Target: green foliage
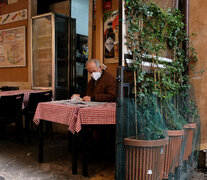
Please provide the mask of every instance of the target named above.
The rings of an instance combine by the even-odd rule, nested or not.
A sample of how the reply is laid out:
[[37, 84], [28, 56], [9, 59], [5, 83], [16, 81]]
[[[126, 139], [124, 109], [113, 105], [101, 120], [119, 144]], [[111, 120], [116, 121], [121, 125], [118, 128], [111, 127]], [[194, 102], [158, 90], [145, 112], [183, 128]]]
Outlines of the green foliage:
[[199, 116], [198, 108], [197, 107], [194, 101], [189, 99], [189, 97], [185, 97], [185, 98], [182, 97], [181, 99], [180, 97], [181, 105], [179, 109], [180, 114], [184, 117], [186, 122], [191, 123], [196, 122], [198, 120]]
[[178, 101], [176, 98], [178, 98], [176, 95], [176, 97], [172, 97], [172, 99], [164, 102], [163, 106], [166, 108], [163, 108], [163, 115], [165, 120], [166, 126], [168, 130], [178, 130], [183, 129], [183, 125], [186, 124], [185, 112], [183, 115], [180, 111], [181, 108], [177, 106], [180, 106], [180, 104], [174, 104], [179, 102]]
[[[177, 9], [172, 9], [164, 10], [157, 5], [149, 1], [133, 0], [125, 0], [126, 10], [126, 19], [128, 30], [127, 29], [126, 43], [133, 56], [133, 63], [132, 70], [135, 71], [135, 93], [134, 93], [136, 104], [137, 102], [138, 115], [136, 120], [139, 131], [137, 131], [137, 137], [144, 137], [147, 139], [157, 139], [163, 135], [161, 130], [164, 127], [159, 125], [164, 123], [156, 123], [164, 120], [168, 129], [176, 130], [177, 129], [182, 129], [183, 125], [186, 121], [185, 115], [186, 116], [193, 113], [197, 108], [191, 109], [189, 108], [192, 106], [186, 105], [182, 112], [179, 108], [178, 97], [182, 99], [186, 99], [190, 87], [189, 83], [188, 68], [190, 62], [196, 62], [197, 60], [195, 49], [193, 47], [189, 42], [189, 38], [186, 34], [185, 30], [185, 26], [183, 22], [183, 14]], [[147, 73], [143, 68], [142, 64], [144, 61], [151, 62], [152, 65], [151, 69], [151, 73]], [[163, 57], [166, 50], [170, 55], [173, 62], [161, 61], [158, 57]], [[183, 48], [186, 43], [190, 44], [188, 49], [190, 57]], [[162, 68], [158, 68], [161, 63]]]
[[140, 127], [138, 130], [138, 132], [140, 132], [137, 138], [140, 139], [151, 140], [155, 140], [159, 139], [164, 138], [164, 134], [165, 124], [163, 124], [163, 119], [156, 101], [156, 96], [143, 96], [143, 103], [138, 104], [137, 110], [138, 116], [138, 127]]

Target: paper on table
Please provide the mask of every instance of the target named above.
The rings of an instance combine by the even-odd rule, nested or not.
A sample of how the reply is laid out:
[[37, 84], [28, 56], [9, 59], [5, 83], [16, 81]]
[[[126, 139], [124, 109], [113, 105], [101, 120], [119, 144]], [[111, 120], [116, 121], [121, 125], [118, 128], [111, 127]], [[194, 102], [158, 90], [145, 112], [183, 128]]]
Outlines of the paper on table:
[[52, 103], [63, 104], [70, 105], [74, 105], [80, 107], [85, 107], [94, 106], [104, 104], [107, 102], [88, 102], [80, 100], [72, 99], [74, 100], [70, 99], [68, 99], [66, 100], [52, 101]]
[[89, 101], [91, 102], [82, 101], [89, 106], [94, 106], [104, 104], [108, 102], [101, 102]]
[[71, 99], [73, 101], [83, 101], [83, 99], [76, 95], [73, 95]]

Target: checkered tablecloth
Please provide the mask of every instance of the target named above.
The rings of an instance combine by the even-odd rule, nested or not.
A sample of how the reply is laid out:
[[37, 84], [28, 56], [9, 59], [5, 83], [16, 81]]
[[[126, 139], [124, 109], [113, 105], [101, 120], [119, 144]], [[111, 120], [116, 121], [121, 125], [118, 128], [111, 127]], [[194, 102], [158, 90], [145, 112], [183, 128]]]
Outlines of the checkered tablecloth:
[[62, 124], [68, 125], [68, 129], [73, 133], [78, 132], [81, 130], [81, 125], [84, 124], [116, 124], [116, 103], [107, 103], [95, 106], [87, 107], [82, 107], [71, 105], [65, 104], [61, 104], [50, 102], [46, 102], [48, 103], [39, 103], [37, 107], [33, 121], [38, 125], [39, 124], [39, 120], [45, 120], [54, 122]]
[[24, 104], [24, 106], [27, 106], [29, 99], [29, 97], [30, 93], [41, 92], [44, 90], [13, 90], [11, 91], [0, 91], [0, 96], [12, 95], [23, 94], [24, 94], [24, 100], [23, 98]]
[[107, 103], [105, 104], [96, 106], [81, 108], [79, 110], [78, 117], [80, 120], [82, 125], [83, 124], [115, 124], [116, 122], [116, 103]]
[[75, 128], [77, 113], [78, 109], [74, 106], [66, 105], [62, 104], [58, 104], [50, 102], [41, 102], [43, 103], [39, 103], [36, 109], [36, 110], [33, 121], [38, 125], [40, 121], [41, 120], [45, 120], [62, 124], [68, 125], [69, 129], [72, 133], [75, 133]]

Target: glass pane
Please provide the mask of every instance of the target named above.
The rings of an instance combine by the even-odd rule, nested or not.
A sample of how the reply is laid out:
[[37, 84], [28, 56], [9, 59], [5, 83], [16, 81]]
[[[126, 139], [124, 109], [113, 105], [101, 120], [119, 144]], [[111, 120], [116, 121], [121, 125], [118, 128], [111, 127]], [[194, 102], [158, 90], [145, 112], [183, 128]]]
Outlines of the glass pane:
[[68, 77], [68, 20], [65, 18], [57, 16], [56, 19], [56, 46], [57, 60], [56, 64], [57, 78], [57, 82], [56, 86], [60, 86], [67, 87]]
[[76, 50], [76, 56], [75, 73], [75, 93], [84, 94], [86, 93], [87, 81], [87, 71], [85, 65], [85, 64], [88, 59], [88, 36], [82, 35], [80, 34], [76, 34], [76, 41], [77, 45]]
[[32, 23], [33, 30], [32, 28], [33, 37], [32, 41], [33, 53], [33, 86], [38, 87], [51, 87], [52, 85], [52, 31], [51, 16], [45, 16], [47, 17], [42, 17], [35, 19], [34, 18]]
[[[75, 30], [76, 32], [76, 36], [73, 40], [76, 42], [75, 57], [69, 61], [72, 61], [70, 65], [72, 66], [73, 70], [70, 71], [71, 81], [70, 81], [72, 89], [71, 90], [72, 94], [75, 93], [83, 95], [86, 93], [86, 89], [88, 80], [88, 74], [86, 69], [85, 64], [88, 59], [88, 25], [89, 19], [88, 21], [89, 7], [89, 0], [72, 0], [71, 3], [71, 12], [72, 22], [71, 31]], [[71, 48], [73, 48], [72, 45]]]

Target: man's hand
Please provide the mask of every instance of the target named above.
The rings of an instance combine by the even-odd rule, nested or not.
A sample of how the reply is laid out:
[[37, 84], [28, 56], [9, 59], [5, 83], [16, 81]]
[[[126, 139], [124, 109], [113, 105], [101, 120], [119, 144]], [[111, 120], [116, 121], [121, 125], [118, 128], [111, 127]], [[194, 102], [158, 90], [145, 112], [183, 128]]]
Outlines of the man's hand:
[[72, 100], [75, 96], [80, 97], [80, 94], [73, 94], [71, 97]]
[[84, 96], [83, 98], [83, 102], [84, 101], [90, 102], [91, 101], [91, 97], [89, 96]]

